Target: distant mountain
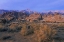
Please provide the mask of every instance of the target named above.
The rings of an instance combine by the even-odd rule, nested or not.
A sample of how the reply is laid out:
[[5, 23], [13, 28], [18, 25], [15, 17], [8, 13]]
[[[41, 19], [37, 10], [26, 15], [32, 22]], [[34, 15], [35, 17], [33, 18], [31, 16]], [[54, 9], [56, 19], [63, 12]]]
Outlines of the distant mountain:
[[27, 14], [33, 14], [35, 12], [33, 11], [32, 11], [28, 9], [27, 10], [23, 10], [19, 11]]
[[2, 10], [1, 8], [0, 13], [1, 14], [2, 14], [6, 12], [12, 12], [14, 10]]
[[0, 10], [0, 14], [5, 13], [3, 12], [8, 12], [8, 10]]
[[0, 18], [4, 18], [9, 21], [16, 20], [16, 19], [19, 20], [24, 19], [28, 16], [29, 16], [26, 12], [22, 12], [14, 11], [9, 11], [5, 12], [1, 14], [0, 13]]
[[56, 22], [54, 21], [59, 22], [64, 22], [64, 12], [62, 11], [51, 11], [45, 12], [39, 13], [41, 12], [36, 12], [29, 10], [20, 10], [22, 11], [14, 10], [0, 10], [0, 18], [2, 18], [6, 19], [9, 24], [11, 22], [15, 21], [13, 22], [18, 21], [24, 21], [24, 20], [32, 22], [33, 21], [38, 21], [43, 20], [49, 22]]
[[[7, 20], [18, 19], [18, 20], [25, 19], [28, 17], [28, 18], [32, 17], [33, 19], [34, 17], [37, 18], [35, 17], [39, 18], [45, 15], [46, 16], [57, 14], [59, 14], [64, 15], [64, 13], [60, 11], [61, 12], [57, 11], [53, 11], [43, 12], [41, 13], [32, 11], [28, 9], [26, 10], [20, 10], [22, 11], [14, 10], [0, 10], [0, 18], [6, 18]], [[41, 14], [39, 15], [36, 14]], [[32, 16], [32, 14], [33, 14], [33, 15]]]
[[20, 12], [17, 10], [8, 10], [0, 9], [0, 14], [2, 14], [6, 12], [10, 12], [15, 11]]
[[[18, 11], [20, 10], [6, 10], [0, 9], [0, 14], [2, 14], [6, 12], [13, 12], [13, 11], [26, 13], [27, 14], [32, 14], [36, 12], [32, 11], [29, 9]], [[40, 14], [54, 14], [56, 12], [60, 14], [64, 14], [64, 13], [63, 9], [62, 11], [53, 11], [43, 12]]]

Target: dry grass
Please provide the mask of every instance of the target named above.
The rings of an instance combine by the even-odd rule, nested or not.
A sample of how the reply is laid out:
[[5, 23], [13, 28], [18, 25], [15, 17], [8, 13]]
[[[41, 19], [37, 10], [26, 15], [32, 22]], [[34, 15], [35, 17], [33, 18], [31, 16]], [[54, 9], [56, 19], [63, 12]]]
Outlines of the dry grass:
[[[56, 30], [55, 30], [46, 24], [41, 24], [33, 22], [32, 23], [28, 24], [30, 23], [26, 23], [22, 25], [22, 29], [20, 33], [25, 36], [32, 33], [33, 32], [34, 32], [33, 35], [34, 33], [33, 37], [36, 37], [34, 39], [38, 42], [52, 42], [53, 38], [56, 33]], [[29, 30], [27, 27], [27, 26], [31, 25], [29, 26], [31, 26]]]
[[[58, 23], [60, 24], [53, 24], [51, 25], [38, 23], [33, 22], [31, 23], [26, 22], [24, 23], [20, 23], [19, 25], [17, 24], [11, 24], [9, 27], [9, 29], [14, 31], [19, 29], [20, 31], [21, 29], [20, 34], [24, 36], [25, 36], [33, 34], [32, 38], [33, 36], [34, 38], [32, 39], [34, 39], [38, 42], [52, 42], [53, 40], [54, 35], [57, 33], [55, 29], [52, 28], [55, 27], [64, 27], [64, 24], [60, 23], [62, 24]], [[0, 28], [4, 28], [3, 24], [0, 24]]]
[[9, 30], [8, 31], [14, 32], [12, 31], [16, 32], [14, 31], [20, 31], [22, 27], [17, 24], [10, 24], [12, 25], [8, 26]]
[[22, 28], [20, 34], [22, 34], [24, 36], [28, 35], [33, 33], [33, 28], [28, 24], [26, 23], [22, 25]]
[[58, 27], [60, 27], [64, 28], [64, 23], [60, 23], [59, 22]]
[[17, 29], [15, 28], [19, 25], [17, 24], [12, 24], [8, 27], [11, 29]]
[[0, 24], [0, 29], [5, 27], [4, 24]]
[[34, 32], [35, 36], [35, 40], [37, 40], [37, 42], [49, 42], [47, 41], [52, 42], [50, 41], [54, 38], [53, 37], [56, 33], [56, 31], [47, 25], [43, 24], [33, 24], [33, 28], [35, 29]]

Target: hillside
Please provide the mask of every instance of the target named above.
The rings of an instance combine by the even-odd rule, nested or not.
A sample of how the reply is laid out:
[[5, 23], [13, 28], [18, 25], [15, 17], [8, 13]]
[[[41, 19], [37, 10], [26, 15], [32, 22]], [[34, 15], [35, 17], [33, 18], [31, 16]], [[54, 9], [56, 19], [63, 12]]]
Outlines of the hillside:
[[36, 12], [29, 10], [15, 11], [11, 10], [13, 11], [5, 10], [1, 10], [0, 13], [0, 42], [64, 42], [64, 13], [60, 12], [55, 12], [49, 11], [50, 12], [45, 12], [39, 13], [41, 12]]
[[43, 11], [43, 13], [31, 11], [32, 10], [27, 10], [17, 11], [11, 10], [13, 11], [9, 10], [0, 10], [0, 18], [4, 18], [9, 21], [12, 20], [12, 21], [15, 20], [13, 21], [18, 20], [24, 20], [32, 22], [34, 21], [38, 21], [45, 22], [43, 21], [50, 22], [64, 22], [64, 13], [58, 12], [52, 12], [52, 11], [44, 13]]

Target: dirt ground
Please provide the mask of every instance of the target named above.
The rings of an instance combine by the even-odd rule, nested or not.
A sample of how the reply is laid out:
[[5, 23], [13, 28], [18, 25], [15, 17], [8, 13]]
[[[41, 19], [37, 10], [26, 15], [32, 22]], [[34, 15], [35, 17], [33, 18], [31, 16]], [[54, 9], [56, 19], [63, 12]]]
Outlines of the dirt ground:
[[18, 32], [13, 33], [7, 32], [0, 32], [0, 42], [37, 42], [32, 38], [30, 37], [33, 35], [23, 36]]

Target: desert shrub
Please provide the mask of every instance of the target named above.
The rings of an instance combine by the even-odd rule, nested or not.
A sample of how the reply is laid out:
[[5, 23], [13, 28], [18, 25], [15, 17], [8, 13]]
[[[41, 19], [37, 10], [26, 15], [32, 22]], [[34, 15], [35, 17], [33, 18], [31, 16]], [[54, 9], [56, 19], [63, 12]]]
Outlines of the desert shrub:
[[0, 23], [0, 29], [3, 28], [4, 28], [4, 24]]
[[33, 22], [31, 23], [30, 24], [34, 30], [34, 32], [37, 30], [39, 30], [40, 24]]
[[5, 25], [1, 23], [0, 26], [0, 32], [3, 32], [8, 30], [8, 29]]
[[7, 28], [2, 28], [1, 30], [0, 28], [0, 32], [5, 32], [9, 29]]
[[17, 29], [15, 28], [19, 25], [15, 24], [11, 24], [9, 27], [9, 28], [15, 30], [13, 29]]
[[11, 36], [6, 36], [2, 37], [2, 40], [6, 40], [11, 38]]
[[[39, 42], [51, 42], [52, 41], [55, 34], [56, 34], [56, 30], [53, 29], [53, 28], [46, 24], [37, 23], [33, 22], [29, 23], [26, 23], [22, 24], [22, 28], [20, 33], [24, 36], [25, 36], [32, 33], [35, 34], [33, 36], [36, 41]], [[28, 28], [27, 29], [27, 27], [28, 27]]]
[[64, 28], [64, 23], [60, 23], [59, 22], [58, 27], [63, 28]]
[[8, 26], [9, 27], [8, 31], [11, 32], [16, 32], [17, 30], [17, 32], [21, 30], [22, 27], [20, 26], [17, 25], [19, 24], [10, 24], [12, 25]]
[[47, 25], [41, 24], [39, 24], [39, 29], [36, 25], [36, 29], [34, 33], [35, 33], [36, 38], [35, 39], [39, 42], [51, 42], [51, 39], [52, 41], [54, 34], [55, 36], [56, 31], [52, 29], [52, 28]]
[[1, 19], [0, 22], [1, 23], [5, 24], [7, 22], [6, 19]]
[[25, 36], [33, 33], [33, 28], [28, 24], [26, 23], [22, 25], [22, 28], [20, 34], [21, 32], [21, 35]]

